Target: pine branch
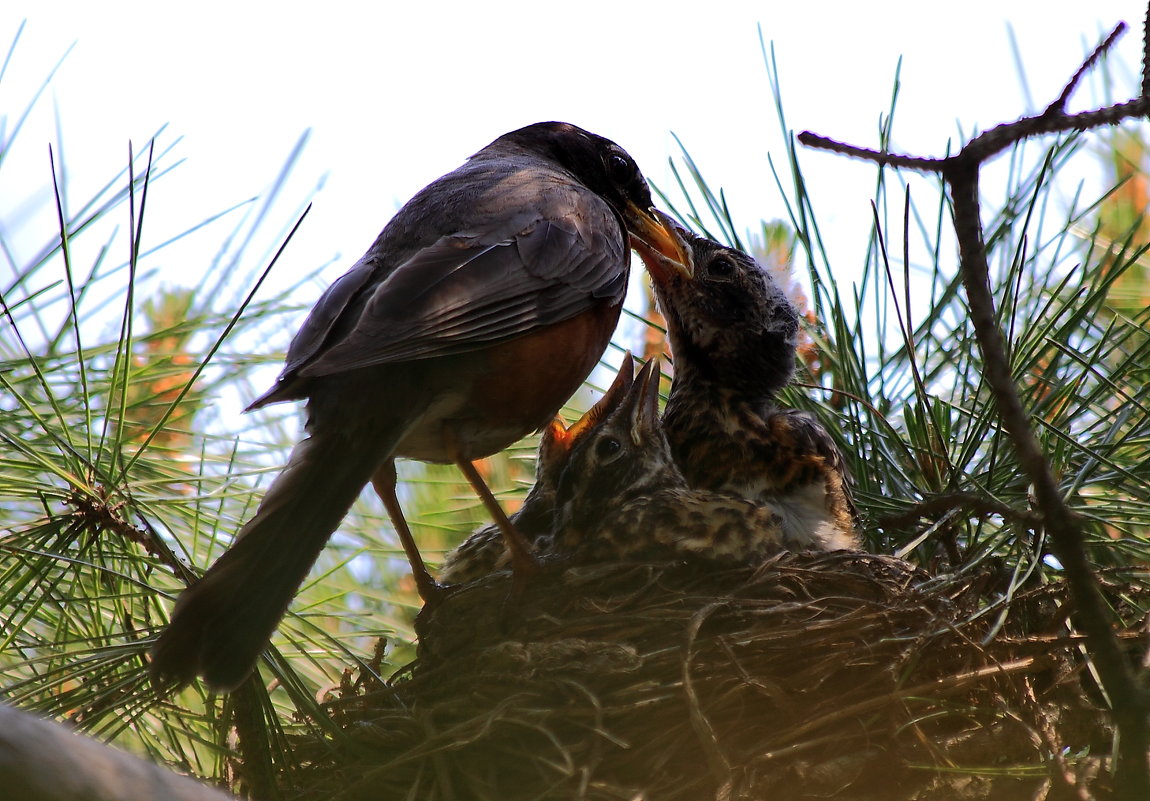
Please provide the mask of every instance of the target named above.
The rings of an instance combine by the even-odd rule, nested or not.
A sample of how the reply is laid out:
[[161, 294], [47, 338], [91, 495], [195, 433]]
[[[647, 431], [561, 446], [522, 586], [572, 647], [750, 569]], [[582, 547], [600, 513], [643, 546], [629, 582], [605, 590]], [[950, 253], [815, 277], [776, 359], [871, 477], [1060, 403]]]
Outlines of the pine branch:
[[1082, 520], [1068, 508], [1036, 436], [1014, 381], [992, 294], [979, 202], [980, 167], [995, 155], [1025, 139], [1044, 134], [1090, 130], [1150, 114], [1150, 38], [1145, 42], [1142, 96], [1124, 103], [1077, 114], [1065, 114], [1065, 105], [1084, 74], [1108, 51], [1127, 26], [1120, 23], [1080, 66], [1061, 93], [1042, 113], [999, 125], [972, 139], [955, 155], [939, 159], [887, 153], [845, 144], [806, 131], [797, 138], [805, 145], [888, 165], [942, 174], [948, 184], [953, 206], [953, 223], [959, 245], [960, 272], [969, 303], [971, 319], [983, 356], [986, 377], [1003, 423], [1012, 440], [1019, 461], [1033, 485], [1038, 507], [1077, 607], [1076, 620], [1086, 634], [1090, 650], [1110, 702], [1119, 737], [1116, 783], [1121, 797], [1132, 800], [1150, 798], [1150, 771], [1148, 767], [1150, 696], [1140, 685], [1114, 634], [1105, 603], [1085, 550]]

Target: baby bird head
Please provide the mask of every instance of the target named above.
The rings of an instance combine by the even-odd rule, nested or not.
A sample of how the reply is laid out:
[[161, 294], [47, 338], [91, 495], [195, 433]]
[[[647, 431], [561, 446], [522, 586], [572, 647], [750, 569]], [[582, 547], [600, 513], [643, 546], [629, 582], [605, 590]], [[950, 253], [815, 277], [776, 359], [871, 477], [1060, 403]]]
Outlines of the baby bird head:
[[700, 379], [742, 394], [771, 397], [789, 381], [794, 370], [799, 331], [799, 312], [770, 273], [748, 255], [681, 228], [665, 215], [665, 219], [690, 246], [695, 271], [691, 277], [671, 271], [652, 273], [657, 301], [666, 318], [670, 344], [675, 360], [676, 379]]
[[[641, 369], [630, 388], [613, 399], [613, 405], [599, 408], [599, 417], [581, 428], [578, 438], [573, 445], [559, 480], [557, 492], [557, 531], [570, 532], [584, 530], [599, 520], [610, 507], [669, 486], [686, 485], [682, 475], [674, 465], [669, 445], [662, 428], [658, 409], [660, 369], [657, 359], [651, 359]], [[585, 421], [581, 420], [571, 428], [580, 427]]]

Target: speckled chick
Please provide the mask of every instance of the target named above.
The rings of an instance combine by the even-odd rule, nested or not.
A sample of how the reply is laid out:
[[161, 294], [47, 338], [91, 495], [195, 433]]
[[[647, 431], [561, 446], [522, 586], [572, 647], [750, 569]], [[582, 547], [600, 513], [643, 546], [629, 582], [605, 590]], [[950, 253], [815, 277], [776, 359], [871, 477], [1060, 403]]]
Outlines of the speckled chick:
[[675, 461], [692, 488], [726, 492], [772, 506], [781, 517], [784, 539], [798, 550], [829, 550], [860, 547], [844, 459], [826, 429], [809, 413], [777, 406], [776, 394], [792, 378], [799, 330], [797, 310], [767, 271], [748, 255], [674, 226], [691, 247], [695, 268], [693, 278], [680, 278], [669, 270], [651, 271], [658, 303], [666, 318], [668, 337], [674, 358], [674, 376], [662, 423]]
[[[633, 358], [628, 351], [613, 382], [600, 400], [569, 428], [556, 418], [542, 431], [536, 462], [536, 478], [522, 505], [510, 518], [525, 539], [539, 551], [548, 551], [552, 544], [552, 530], [555, 514], [555, 496], [560, 475], [567, 462], [572, 446], [583, 436], [611, 409], [616, 407], [631, 387], [634, 379]], [[476, 530], [462, 543], [446, 555], [437, 580], [443, 585], [460, 584], [476, 580], [496, 571], [510, 568], [510, 558], [501, 530], [494, 524], [489, 524]]]
[[557, 486], [556, 541], [553, 552], [580, 561], [602, 561], [631, 558], [677, 558], [694, 555], [721, 562], [753, 563], [794, 544], [786, 540], [779, 516], [771, 508], [731, 495], [690, 488], [676, 465], [658, 415], [659, 364], [653, 359], [643, 367], [629, 391], [573, 445]]

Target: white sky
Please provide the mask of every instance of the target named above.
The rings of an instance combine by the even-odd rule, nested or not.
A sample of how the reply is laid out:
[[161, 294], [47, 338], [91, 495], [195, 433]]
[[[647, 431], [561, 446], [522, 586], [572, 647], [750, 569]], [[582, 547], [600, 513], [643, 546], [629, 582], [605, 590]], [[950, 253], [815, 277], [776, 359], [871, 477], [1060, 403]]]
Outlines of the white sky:
[[[1013, 24], [1032, 93], [1041, 106], [1054, 97], [1087, 51], [1119, 19], [1132, 23], [1120, 49], [1118, 99], [1134, 93], [1144, 4], [1133, 0], [916, 2], [692, 3], [676, 14], [671, 3], [455, 3], [451, 2], [197, 3], [6, 0], [0, 4], [0, 46], [6, 49], [23, 18], [28, 22], [0, 89], [0, 108], [8, 133], [38, 85], [72, 42], [76, 43], [0, 171], [0, 220], [35, 233], [20, 240], [32, 251], [53, 234], [47, 143], [57, 140], [55, 105], [74, 196], [109, 179], [124, 165], [129, 139], [140, 149], [164, 122], [185, 164], [155, 187], [149, 202], [149, 234], [155, 242], [265, 189], [305, 128], [313, 134], [289, 190], [283, 217], [327, 176], [314, 209], [281, 269], [286, 281], [335, 258], [324, 278], [333, 279], [359, 257], [397, 207], [421, 187], [506, 130], [546, 118], [571, 121], [620, 142], [655, 183], [671, 187], [667, 159], [679, 153], [671, 132], [679, 135], [714, 186], [723, 186], [742, 229], [784, 213], [766, 158], [785, 159], [755, 26], [776, 49], [789, 125], [861, 144], [875, 144], [878, 116], [888, 108], [896, 62], [903, 55], [902, 88], [895, 129], [898, 148], [923, 155], [940, 153], [961, 123], [984, 127], [1019, 116], [1024, 107], [1006, 27]], [[873, 185], [872, 169], [828, 154], [807, 153], [803, 160], [815, 197], [827, 199], [823, 227], [842, 231], [845, 258], [860, 263]], [[199, 268], [170, 255], [173, 280]], [[1079, 109], [1099, 100], [1087, 90], [1076, 101]]]

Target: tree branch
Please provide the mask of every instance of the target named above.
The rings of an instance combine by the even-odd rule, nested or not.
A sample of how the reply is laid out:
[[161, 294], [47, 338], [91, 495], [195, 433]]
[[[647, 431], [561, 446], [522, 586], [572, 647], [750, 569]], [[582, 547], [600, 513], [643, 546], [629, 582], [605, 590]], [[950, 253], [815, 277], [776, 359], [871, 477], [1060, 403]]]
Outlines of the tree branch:
[[1126, 22], [1120, 22], [1109, 35], [1085, 60], [1069, 81], [1058, 98], [1046, 109], [1043, 116], [1064, 114], [1066, 105], [1081, 79], [1114, 44], [1127, 30]]
[[876, 521], [877, 525], [883, 528], [903, 529], [914, 525], [923, 518], [933, 518], [954, 510], [958, 510], [967, 514], [985, 517], [995, 515], [1027, 528], [1035, 528], [1043, 522], [1041, 516], [1029, 511], [1015, 509], [1009, 505], [975, 493], [965, 492], [952, 492], [929, 497], [901, 512], [883, 516]]
[[40, 719], [28, 713], [6, 705], [0, 705], [0, 787], [4, 797], [29, 801], [151, 801], [158, 798], [173, 801], [234, 801], [232, 796], [169, 770], [70, 730], [62, 724]]
[[1143, 98], [1150, 96], [1150, 5], [1148, 7], [1143, 26], [1144, 33], [1143, 46], [1142, 78], [1140, 93]]
[[1111, 628], [1108, 610], [1086, 553], [1081, 522], [1065, 502], [1015, 386], [992, 295], [979, 204], [979, 176], [982, 163], [1026, 138], [1044, 134], [1086, 130], [1150, 114], [1150, 37], [1144, 46], [1142, 96], [1126, 103], [1072, 115], [1065, 114], [1065, 105], [1084, 74], [1109, 50], [1127, 26], [1120, 24], [1084, 61], [1056, 100], [1042, 114], [999, 125], [970, 140], [957, 154], [941, 159], [884, 153], [841, 143], [806, 131], [797, 137], [803, 144], [891, 166], [943, 174], [950, 188], [962, 280], [968, 297], [971, 319], [983, 357], [986, 379], [1019, 460], [1031, 483], [1055, 554], [1059, 559], [1076, 608], [1075, 620], [1082, 629], [1107, 694], [1118, 731], [1118, 763], [1115, 778], [1120, 797], [1132, 801], [1150, 798], [1150, 773], [1148, 767], [1150, 697], [1140, 685]]

